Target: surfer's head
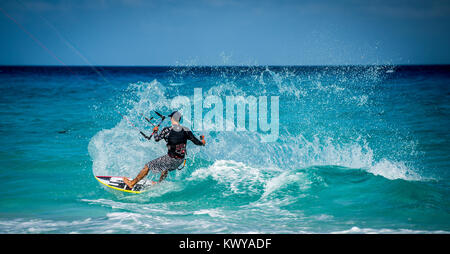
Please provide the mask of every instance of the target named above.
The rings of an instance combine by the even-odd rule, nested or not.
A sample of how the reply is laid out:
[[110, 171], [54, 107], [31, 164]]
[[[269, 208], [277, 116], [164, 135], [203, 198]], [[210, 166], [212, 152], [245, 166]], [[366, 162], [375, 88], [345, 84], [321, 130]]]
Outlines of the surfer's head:
[[182, 117], [181, 113], [177, 111], [172, 112], [169, 116], [171, 118], [171, 122], [174, 123], [174, 122], [178, 124], [179, 124], [180, 121]]

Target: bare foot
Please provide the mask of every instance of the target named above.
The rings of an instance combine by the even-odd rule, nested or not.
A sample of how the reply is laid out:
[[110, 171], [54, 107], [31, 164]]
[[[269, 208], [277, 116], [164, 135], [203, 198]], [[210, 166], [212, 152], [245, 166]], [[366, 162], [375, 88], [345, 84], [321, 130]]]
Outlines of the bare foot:
[[122, 178], [125, 184], [126, 184], [131, 190], [134, 186], [128, 178], [124, 177]]

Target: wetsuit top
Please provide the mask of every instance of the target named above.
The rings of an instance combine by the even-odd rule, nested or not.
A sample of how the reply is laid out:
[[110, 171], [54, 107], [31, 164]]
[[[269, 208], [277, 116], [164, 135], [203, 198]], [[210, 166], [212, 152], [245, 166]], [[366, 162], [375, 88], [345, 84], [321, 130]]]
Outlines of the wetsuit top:
[[166, 127], [162, 129], [160, 133], [154, 133], [154, 139], [157, 143], [163, 138], [167, 143], [168, 151], [168, 155], [173, 158], [182, 159], [185, 157], [186, 151], [186, 146], [187, 140], [191, 140], [195, 145], [203, 146], [203, 143], [193, 135], [193, 133], [186, 127], [179, 125], [173, 125], [170, 127]]

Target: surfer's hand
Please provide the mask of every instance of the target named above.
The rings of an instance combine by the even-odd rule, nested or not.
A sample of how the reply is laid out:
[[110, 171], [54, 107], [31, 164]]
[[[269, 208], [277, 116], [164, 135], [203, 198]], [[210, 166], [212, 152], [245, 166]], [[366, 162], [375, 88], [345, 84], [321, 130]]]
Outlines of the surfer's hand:
[[157, 126], [156, 125], [153, 129], [153, 131], [154, 133], [158, 131], [159, 127]]
[[206, 143], [204, 136], [202, 135], [203, 136], [199, 136], [201, 137], [201, 141], [203, 144], [204, 146]]

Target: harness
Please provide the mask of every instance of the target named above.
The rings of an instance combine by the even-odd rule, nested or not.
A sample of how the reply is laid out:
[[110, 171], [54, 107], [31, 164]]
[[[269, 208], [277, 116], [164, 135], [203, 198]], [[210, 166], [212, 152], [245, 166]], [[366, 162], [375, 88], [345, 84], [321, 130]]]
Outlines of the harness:
[[181, 170], [185, 167], [186, 163], [186, 159], [184, 159], [183, 166], [180, 168], [181, 167], [177, 168], [177, 170]]
[[[186, 163], [186, 159], [185, 157], [187, 154], [186, 147], [186, 143], [181, 143], [173, 145], [167, 143], [167, 147], [169, 151], [168, 153], [169, 157], [176, 159], [184, 159], [183, 165], [180, 167], [176, 169], [179, 170], [180, 170], [184, 168]], [[172, 127], [170, 127], [170, 132], [172, 132], [174, 131]]]

